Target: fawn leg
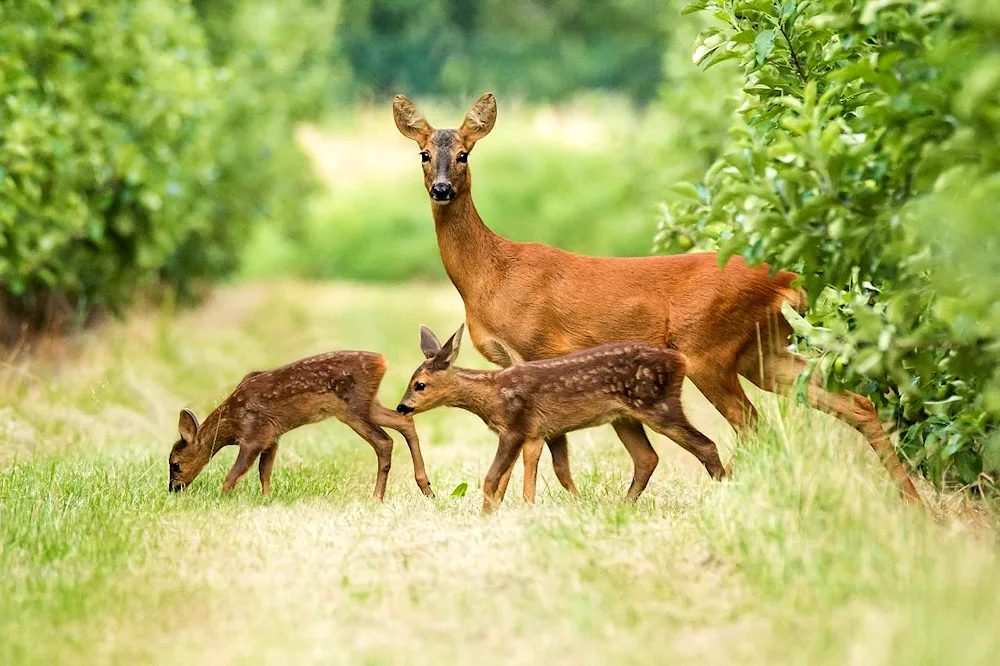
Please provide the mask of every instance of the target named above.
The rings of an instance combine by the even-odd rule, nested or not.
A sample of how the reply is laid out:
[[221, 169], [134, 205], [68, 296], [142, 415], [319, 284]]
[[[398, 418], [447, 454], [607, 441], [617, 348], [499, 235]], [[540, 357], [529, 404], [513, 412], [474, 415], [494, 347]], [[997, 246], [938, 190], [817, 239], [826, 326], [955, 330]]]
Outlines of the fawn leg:
[[687, 419], [683, 411], [678, 394], [656, 409], [641, 415], [642, 422], [661, 434], [666, 436], [686, 450], [690, 452], [703, 464], [710, 475], [717, 480], [727, 476], [727, 472], [722, 466], [715, 443], [695, 428]]
[[266, 495], [270, 494], [271, 484], [271, 476], [278, 449], [278, 441], [276, 440], [267, 448], [262, 451], [260, 455], [259, 466], [259, 473], [262, 491], [262, 494]]
[[377, 425], [394, 429], [401, 433], [405, 440], [409, 449], [414, 470], [415, 481], [424, 495], [428, 497], [434, 497], [434, 493], [429, 482], [425, 468], [419, 441], [415, 425], [411, 417], [407, 417], [376, 403], [373, 407], [372, 419]]
[[223, 483], [222, 489], [223, 493], [228, 495], [239, 481], [249, 470], [251, 466], [261, 451], [260, 447], [254, 444], [249, 444], [240, 442], [240, 451], [234, 464]]
[[370, 444], [375, 451], [378, 462], [378, 467], [376, 483], [373, 493], [373, 498], [379, 501], [383, 501], [388, 477], [391, 466], [391, 457], [393, 445], [391, 437], [379, 426], [365, 419], [358, 418], [345, 421], [345, 423]]
[[506, 474], [508, 475], [524, 442], [523, 436], [503, 433], [500, 437], [496, 456], [488, 471], [483, 484], [484, 499], [482, 511], [485, 515], [490, 513], [494, 506], [499, 503], [498, 488], [501, 478]]
[[658, 463], [658, 456], [650, 443], [641, 423], [633, 419], [622, 419], [612, 422], [612, 426], [633, 460], [634, 470], [633, 480], [625, 496], [626, 501], [631, 502], [636, 500], [646, 487], [650, 478]]
[[568, 450], [568, 437], [564, 434], [553, 438], [547, 442], [552, 458], [553, 468], [557, 478], [563, 487], [574, 497], [579, 498], [580, 494], [573, 480], [570, 469]]
[[524, 468], [523, 490], [522, 495], [523, 499], [526, 503], [533, 504], [535, 500], [537, 482], [538, 466], [542, 451], [545, 445], [544, 441], [539, 439], [526, 442], [522, 449]]

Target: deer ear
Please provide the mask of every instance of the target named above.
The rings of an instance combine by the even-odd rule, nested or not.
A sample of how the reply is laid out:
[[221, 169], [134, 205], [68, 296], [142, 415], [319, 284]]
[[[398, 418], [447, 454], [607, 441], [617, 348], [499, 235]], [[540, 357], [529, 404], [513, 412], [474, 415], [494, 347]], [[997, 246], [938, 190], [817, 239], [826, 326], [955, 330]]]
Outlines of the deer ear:
[[436, 355], [434, 359], [434, 367], [437, 369], [443, 369], [451, 366], [457, 359], [460, 349], [461, 342], [464, 330], [464, 324], [462, 324], [454, 334], [449, 338]]
[[420, 347], [425, 357], [429, 359], [435, 357], [441, 349], [441, 345], [435, 334], [425, 325], [421, 325], [420, 330]]
[[492, 92], [486, 92], [472, 105], [458, 131], [461, 138], [470, 146], [487, 135], [493, 128], [496, 121], [497, 111], [496, 99]]
[[394, 98], [393, 107], [393, 115], [395, 123], [400, 133], [422, 145], [429, 139], [434, 130], [419, 112], [409, 99], [400, 94]]
[[179, 415], [178, 428], [180, 436], [186, 443], [191, 444], [195, 442], [199, 427], [199, 423], [195, 414], [190, 409], [182, 409]]

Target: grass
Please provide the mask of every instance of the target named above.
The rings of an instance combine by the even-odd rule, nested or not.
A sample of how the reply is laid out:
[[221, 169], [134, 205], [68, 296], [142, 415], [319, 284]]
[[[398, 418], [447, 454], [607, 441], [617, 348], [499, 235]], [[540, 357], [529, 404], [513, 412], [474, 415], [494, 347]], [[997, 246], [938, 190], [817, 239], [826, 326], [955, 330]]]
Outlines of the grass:
[[[493, 132], [479, 143], [470, 159], [476, 205], [487, 224], [497, 232], [515, 240], [544, 242], [576, 252], [617, 256], [648, 255], [658, 220], [658, 205], [669, 192], [669, 187], [684, 171], [678, 155], [663, 155], [662, 143], [671, 130], [683, 131], [652, 113], [642, 117], [614, 102], [595, 102], [562, 108], [521, 107], [501, 99], [499, 120]], [[361, 109], [321, 128], [302, 128], [300, 141], [312, 155], [327, 187], [325, 194], [311, 203], [311, 213], [291, 229], [274, 225], [259, 228], [245, 253], [244, 274], [255, 279], [294, 274], [301, 277], [393, 282], [415, 278], [444, 279], [416, 146], [397, 132], [387, 108]], [[429, 107], [425, 112], [439, 127], [458, 126], [465, 109]]]
[[[514, 496], [489, 520], [478, 516], [479, 486], [496, 444], [484, 425], [462, 412], [441, 409], [417, 418], [429, 472], [439, 497], [427, 501], [415, 487], [405, 447], [398, 445], [385, 504], [370, 501], [376, 463], [369, 447], [336, 421], [287, 434], [275, 469], [273, 496], [260, 497], [252, 475], [227, 499], [218, 491], [235, 451], [226, 451], [179, 497], [166, 492], [166, 457], [181, 406], [205, 414], [246, 372], [330, 348], [382, 350], [391, 361], [381, 398], [392, 405], [419, 359], [417, 324], [450, 331], [462, 317], [461, 303], [450, 288], [414, 285], [374, 287], [283, 282], [272, 286], [244, 285], [221, 290], [200, 310], [151, 312], [59, 344], [30, 360], [10, 359], [0, 376], [0, 664], [194, 663], [405, 664], [424, 662], [553, 663], [979, 664], [994, 663], [1000, 644], [1000, 571], [997, 514], [960, 496], [934, 497], [930, 513], [907, 509], [894, 497], [874, 457], [855, 433], [826, 417], [755, 395], [767, 416], [759, 433], [739, 442], [694, 390], [685, 400], [692, 419], [737, 459], [735, 480], [717, 485], [669, 441], [655, 440], [662, 464], [637, 506], [620, 504], [629, 476], [628, 458], [608, 428], [573, 434], [570, 457], [584, 498], [575, 503], [560, 490], [545, 460], [539, 503], [529, 509]], [[463, 363], [483, 366], [470, 346]], [[463, 498], [449, 494], [462, 482], [470, 486]]]

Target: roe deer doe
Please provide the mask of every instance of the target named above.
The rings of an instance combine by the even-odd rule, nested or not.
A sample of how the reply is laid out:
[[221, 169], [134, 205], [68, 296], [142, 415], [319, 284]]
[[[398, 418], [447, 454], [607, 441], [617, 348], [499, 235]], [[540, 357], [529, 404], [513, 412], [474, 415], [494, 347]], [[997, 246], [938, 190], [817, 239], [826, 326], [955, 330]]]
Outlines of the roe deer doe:
[[403, 435], [410, 450], [416, 482], [425, 496], [433, 496], [424, 466], [416, 430], [412, 420], [381, 405], [377, 393], [387, 365], [384, 356], [375, 353], [356, 351], [339, 351], [308, 357], [273, 370], [248, 373], [234, 390], [200, 425], [194, 413], [184, 408], [179, 416], [180, 439], [174, 444], [169, 457], [170, 491], [181, 490], [191, 483], [219, 449], [229, 445], [239, 445], [239, 455], [221, 487], [227, 495], [259, 456], [259, 474], [263, 494], [270, 493], [270, 479], [280, 436], [295, 428], [335, 417], [350, 427], [374, 447], [379, 463], [374, 495], [377, 500], [383, 500], [390, 466], [393, 441], [382, 427], [393, 428]]
[[[419, 413], [442, 405], [462, 408], [477, 415], [500, 436], [497, 453], [484, 481], [484, 513], [502, 499], [499, 489], [500, 480], [508, 476], [519, 451], [528, 442], [555, 438], [571, 431], [611, 423], [617, 430], [625, 425], [641, 432], [643, 424], [675, 441], [698, 458], [712, 477], [718, 479], [726, 475], [714, 443], [688, 423], [679, 400], [686, 362], [680, 353], [660, 347], [638, 343], [608, 344], [570, 354], [559, 359], [522, 363], [503, 370], [473, 370], [455, 367], [464, 325], [442, 345], [428, 327], [421, 327], [421, 347], [426, 359], [416, 370], [396, 411], [405, 414]], [[632, 502], [642, 493], [659, 460], [648, 439], [622, 438], [634, 464], [634, 476], [625, 498]]]
[[[446, 271], [464, 301], [469, 332], [476, 349], [491, 362], [506, 367], [522, 362], [558, 357], [571, 352], [613, 342], [641, 342], [682, 351], [687, 360], [687, 376], [737, 431], [752, 426], [757, 416], [739, 381], [741, 375], [766, 391], [787, 393], [805, 367], [805, 361], [786, 350], [792, 329], [780, 312], [785, 301], [801, 311], [807, 306], [804, 291], [792, 286], [798, 275], [781, 269], [771, 276], [767, 264], [751, 268], [738, 256], [720, 267], [717, 253], [627, 258], [589, 257], [540, 244], [513, 242], [492, 232], [483, 222], [472, 200], [469, 158], [474, 146], [493, 129], [497, 115], [496, 98], [487, 92], [471, 107], [458, 130], [433, 128], [406, 97], [397, 94], [392, 107], [398, 131], [418, 144], [441, 257]], [[865, 436], [903, 495], [918, 502], [920, 497], [884, 431], [872, 402], [858, 393], [828, 393], [814, 376], [807, 393], [809, 404], [850, 424]], [[548, 440], [554, 465], [564, 470], [560, 480], [572, 492], [565, 436]], [[642, 429], [629, 422], [615, 429], [625, 443], [648, 442]], [[541, 444], [524, 448], [526, 466], [541, 453]]]

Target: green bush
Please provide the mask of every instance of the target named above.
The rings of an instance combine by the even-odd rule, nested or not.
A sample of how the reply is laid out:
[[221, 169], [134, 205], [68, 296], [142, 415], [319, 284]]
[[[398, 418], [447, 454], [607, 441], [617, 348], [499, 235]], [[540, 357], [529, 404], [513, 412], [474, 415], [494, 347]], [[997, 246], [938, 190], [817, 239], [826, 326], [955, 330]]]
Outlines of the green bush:
[[814, 352], [812, 364], [829, 385], [868, 394], [899, 431], [901, 452], [935, 481], [977, 484], [1000, 471], [997, 426], [1000, 421], [1000, 321], [996, 307], [998, 227], [991, 214], [1000, 204], [997, 164], [1000, 154], [1000, 54], [995, 36], [1000, 20], [996, 3], [965, 3], [958, 9], [942, 3], [866, 1], [822, 3], [718, 0], [695, 2], [690, 9], [711, 11], [716, 21], [697, 38], [695, 57], [707, 65], [735, 59], [744, 69], [741, 116], [730, 130], [731, 143], [698, 183], [677, 186], [682, 199], [673, 203], [661, 223], [659, 242], [664, 249], [686, 249], [692, 239], [699, 246], [799, 270], [814, 305], [807, 321], [788, 313], [806, 348]]
[[301, 218], [311, 186], [308, 164], [293, 142], [294, 122], [320, 114], [329, 104], [339, 80], [331, 59], [336, 3], [300, 1], [277, 9], [266, 2], [191, 4], [166, 0], [54, 2], [48, 0], [0, 4], [0, 301], [7, 318], [33, 318], [55, 297], [66, 301], [83, 317], [93, 308], [120, 308], [140, 289], [164, 283], [187, 295], [200, 279], [223, 276], [237, 265], [241, 247], [256, 221]]
[[186, 6], [164, 1], [58, 3], [40, 0], [0, 4], [0, 274], [0, 285], [28, 311], [44, 293], [66, 293], [82, 310], [92, 306], [113, 306], [125, 301], [137, 286], [152, 284], [184, 238], [209, 225], [207, 193], [213, 189], [215, 178], [212, 140], [220, 104], [214, 94], [216, 76], [193, 12]]

